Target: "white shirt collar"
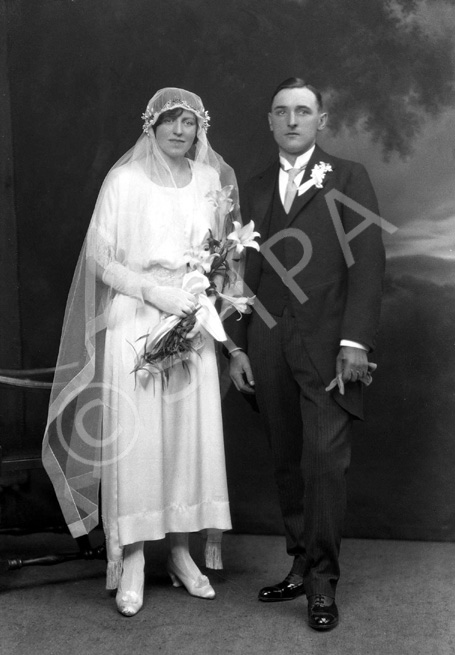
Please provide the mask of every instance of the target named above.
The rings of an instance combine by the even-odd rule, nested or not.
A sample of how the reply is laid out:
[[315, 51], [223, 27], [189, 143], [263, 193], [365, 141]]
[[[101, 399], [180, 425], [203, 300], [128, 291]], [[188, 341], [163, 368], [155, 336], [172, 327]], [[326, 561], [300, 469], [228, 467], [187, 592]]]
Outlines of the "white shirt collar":
[[298, 157], [293, 165], [290, 164], [289, 161], [282, 156], [279, 157], [282, 168], [286, 171], [290, 170], [292, 168], [302, 168], [306, 166], [314, 151], [316, 145], [313, 145], [310, 149]]

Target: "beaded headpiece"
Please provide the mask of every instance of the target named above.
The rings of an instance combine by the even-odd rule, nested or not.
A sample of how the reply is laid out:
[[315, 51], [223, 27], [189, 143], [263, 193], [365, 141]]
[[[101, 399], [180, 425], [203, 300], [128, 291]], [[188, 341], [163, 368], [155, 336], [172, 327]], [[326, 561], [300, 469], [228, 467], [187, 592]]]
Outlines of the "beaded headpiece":
[[148, 136], [150, 127], [154, 125], [161, 114], [166, 111], [177, 108], [180, 108], [188, 110], [192, 112], [198, 117], [200, 126], [206, 131], [208, 130], [210, 118], [209, 113], [202, 106], [202, 109], [198, 109], [183, 99], [179, 98], [175, 98], [167, 101], [159, 111], [154, 111], [154, 107], [149, 104], [146, 110], [142, 115], [143, 121], [144, 119], [143, 130]]

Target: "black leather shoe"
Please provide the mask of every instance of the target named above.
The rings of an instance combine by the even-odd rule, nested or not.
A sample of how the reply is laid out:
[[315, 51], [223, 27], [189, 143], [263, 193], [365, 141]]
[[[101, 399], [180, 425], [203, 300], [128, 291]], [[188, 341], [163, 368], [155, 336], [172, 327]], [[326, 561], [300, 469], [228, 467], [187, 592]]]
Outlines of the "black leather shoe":
[[[309, 626], [314, 629], [320, 631], [332, 629], [338, 625], [339, 618], [337, 606], [334, 599], [320, 594], [316, 594], [308, 597], [308, 618]], [[330, 605], [328, 602], [332, 601]]]
[[258, 596], [258, 600], [265, 602], [274, 602], [292, 600], [303, 594], [304, 594], [304, 587], [302, 577], [295, 574], [291, 573], [285, 578], [285, 580], [273, 586], [265, 587], [261, 589]]

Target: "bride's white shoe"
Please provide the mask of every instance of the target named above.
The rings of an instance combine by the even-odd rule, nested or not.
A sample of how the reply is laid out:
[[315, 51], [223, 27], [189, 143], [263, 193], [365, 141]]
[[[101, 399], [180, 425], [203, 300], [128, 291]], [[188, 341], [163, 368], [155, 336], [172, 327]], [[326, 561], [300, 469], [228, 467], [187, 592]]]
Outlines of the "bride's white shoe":
[[144, 563], [143, 542], [136, 542], [136, 543], [126, 546], [124, 552], [123, 569], [121, 578], [116, 595], [116, 603], [118, 611], [125, 616], [131, 617], [138, 613], [143, 604], [144, 584]]
[[133, 616], [139, 612], [143, 604], [143, 599], [144, 583], [138, 592], [134, 591], [123, 591], [120, 585], [117, 591], [116, 598], [116, 603], [118, 611], [123, 615], [129, 617]]
[[170, 555], [167, 562], [167, 569], [168, 573], [171, 578], [174, 587], [179, 587], [183, 585], [191, 595], [206, 599], [211, 599], [215, 598], [215, 591], [211, 586], [207, 577], [199, 572], [199, 575], [195, 578], [188, 574], [190, 572], [185, 572], [180, 566], [175, 563]]

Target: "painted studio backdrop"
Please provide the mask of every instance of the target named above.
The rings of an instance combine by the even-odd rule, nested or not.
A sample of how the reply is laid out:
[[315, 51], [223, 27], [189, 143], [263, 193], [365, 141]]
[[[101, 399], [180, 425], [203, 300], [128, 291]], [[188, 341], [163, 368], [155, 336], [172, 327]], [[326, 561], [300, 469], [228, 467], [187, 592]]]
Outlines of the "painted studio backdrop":
[[[377, 191], [382, 216], [400, 229], [385, 237], [388, 265], [379, 346], [372, 359], [379, 364], [374, 382], [367, 392], [367, 421], [355, 426], [346, 535], [360, 537], [453, 540], [455, 536], [455, 174], [454, 46], [455, 6], [450, 0], [23, 0], [0, 0], [1, 155], [0, 297], [0, 369], [33, 369], [54, 366], [68, 288], [101, 182], [111, 166], [141, 134], [141, 114], [153, 92], [164, 86], [181, 86], [200, 94], [212, 117], [211, 143], [235, 169], [240, 182], [267, 165], [276, 150], [266, 120], [270, 94], [278, 82], [291, 75], [302, 76], [324, 91], [330, 118], [320, 143], [328, 152], [365, 163]], [[282, 532], [266, 441], [258, 417], [232, 388], [224, 396], [228, 474], [235, 530], [246, 532]], [[46, 417], [47, 391], [0, 387], [0, 440], [4, 451], [39, 449]], [[36, 469], [15, 483], [2, 479], [2, 523], [54, 522], [59, 512], [45, 473]]]

